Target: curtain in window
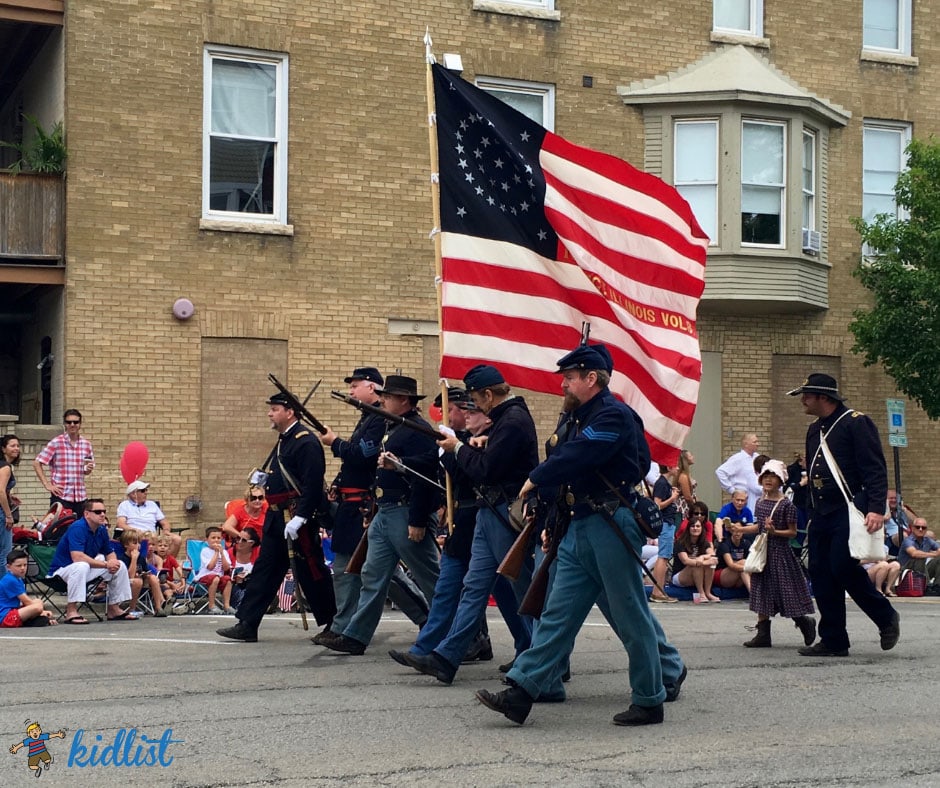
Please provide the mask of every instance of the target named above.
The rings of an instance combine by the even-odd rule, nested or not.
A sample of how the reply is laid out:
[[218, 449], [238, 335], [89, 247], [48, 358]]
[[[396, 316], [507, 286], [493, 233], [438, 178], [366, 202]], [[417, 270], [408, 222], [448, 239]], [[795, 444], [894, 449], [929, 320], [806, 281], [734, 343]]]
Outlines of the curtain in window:
[[864, 132], [863, 149], [863, 219], [870, 222], [877, 214], [884, 213], [896, 215], [896, 206], [894, 188], [901, 169], [905, 137], [901, 130], [866, 128]]
[[742, 125], [742, 189], [741, 200], [742, 222], [742, 242], [762, 244], [781, 244], [781, 216], [784, 175], [784, 131], [783, 126], [748, 122]]
[[212, 78], [212, 120], [211, 129], [213, 134], [228, 134], [240, 136], [273, 139], [275, 135], [276, 81], [276, 67], [270, 64], [215, 59], [213, 63]]
[[674, 182], [678, 191], [689, 203], [702, 229], [714, 243], [717, 239], [717, 162], [718, 126], [716, 121], [698, 123], [680, 122], [675, 125], [675, 145]]
[[751, 28], [750, 12], [751, 8], [751, 0], [714, 0], [714, 27], [723, 29], [750, 32]]

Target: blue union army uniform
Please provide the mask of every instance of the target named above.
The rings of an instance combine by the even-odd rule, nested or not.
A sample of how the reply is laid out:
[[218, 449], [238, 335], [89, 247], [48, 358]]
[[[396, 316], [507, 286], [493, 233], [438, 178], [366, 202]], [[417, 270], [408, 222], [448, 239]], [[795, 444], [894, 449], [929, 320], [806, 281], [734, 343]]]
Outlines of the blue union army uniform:
[[823, 645], [833, 651], [846, 651], [850, 645], [846, 624], [845, 592], [882, 631], [889, 629], [896, 620], [895, 610], [887, 599], [877, 591], [859, 561], [850, 556], [848, 546], [848, 507], [820, 448], [820, 436], [825, 435], [826, 441], [843, 475], [855, 504], [862, 512], [883, 514], [887, 495], [887, 469], [877, 429], [869, 417], [844, 405], [832, 378], [816, 373], [807, 380], [832, 384], [832, 391], [822, 390], [819, 386], [805, 385], [788, 393], [822, 393], [839, 403], [832, 413], [813, 422], [808, 428], [806, 440], [809, 485], [809, 572], [820, 615], [818, 631]]
[[[237, 615], [240, 627], [255, 638], [258, 627], [290, 565], [284, 531], [285, 515], [303, 517], [308, 521], [301, 529], [295, 542], [295, 549], [300, 554], [297, 559], [297, 579], [318, 624], [329, 625], [335, 613], [335, 600], [330, 569], [325, 565], [319, 537], [319, 526], [314, 514], [325, 511], [324, 488], [325, 459], [321, 444], [307, 427], [296, 421], [278, 436], [278, 444], [265, 491], [269, 506], [264, 525], [261, 549]], [[290, 405], [280, 395], [276, 394], [268, 400], [269, 404]]]
[[[517, 722], [524, 721], [533, 699], [555, 688], [559, 666], [571, 651], [578, 632], [595, 601], [603, 592], [606, 596], [609, 620], [629, 655], [632, 702], [630, 710], [614, 718], [616, 723], [632, 725], [662, 722], [662, 702], [667, 698], [660, 658], [661, 647], [673, 653], [676, 667], [682, 666], [675, 649], [668, 645], [649, 609], [639, 568], [608, 521], [590, 505], [610, 500], [612, 493], [597, 475], [598, 470], [628, 498], [647, 470], [649, 454], [638, 416], [605, 387], [570, 413], [573, 429], [553, 449], [549, 457], [529, 474], [530, 481], [537, 486], [567, 486], [572, 519], [559, 545], [554, 580], [530, 649], [519, 656], [507, 676], [514, 688], [494, 696], [483, 690], [476, 695], [484, 704]], [[603, 346], [581, 346], [558, 362], [560, 370], [610, 370], [610, 355]], [[611, 517], [639, 555], [646, 540], [629, 509], [619, 506]]]

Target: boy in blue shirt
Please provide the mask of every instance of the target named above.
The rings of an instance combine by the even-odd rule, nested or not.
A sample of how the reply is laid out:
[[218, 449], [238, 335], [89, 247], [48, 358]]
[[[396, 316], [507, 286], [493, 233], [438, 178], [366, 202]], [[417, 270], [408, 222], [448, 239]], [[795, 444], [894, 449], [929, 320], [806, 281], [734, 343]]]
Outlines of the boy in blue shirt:
[[33, 599], [27, 595], [24, 580], [28, 564], [28, 555], [24, 550], [14, 549], [6, 556], [6, 573], [0, 580], [0, 628], [12, 628], [24, 626], [43, 626], [57, 623], [50, 612], [44, 609], [42, 600]]

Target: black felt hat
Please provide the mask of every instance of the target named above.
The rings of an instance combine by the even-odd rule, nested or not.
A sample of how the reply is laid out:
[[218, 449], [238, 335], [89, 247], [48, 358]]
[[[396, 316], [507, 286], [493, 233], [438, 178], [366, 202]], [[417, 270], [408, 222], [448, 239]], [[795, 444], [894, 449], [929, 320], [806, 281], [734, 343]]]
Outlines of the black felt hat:
[[838, 389], [838, 384], [835, 378], [829, 375], [822, 373], [812, 373], [806, 379], [802, 385], [787, 392], [788, 396], [796, 396], [805, 393], [825, 395], [836, 401], [843, 402], [844, 398], [840, 393]]
[[402, 375], [389, 375], [383, 384], [375, 389], [380, 393], [407, 396], [415, 400], [425, 399], [425, 395], [419, 395], [417, 392], [417, 382], [414, 378]]

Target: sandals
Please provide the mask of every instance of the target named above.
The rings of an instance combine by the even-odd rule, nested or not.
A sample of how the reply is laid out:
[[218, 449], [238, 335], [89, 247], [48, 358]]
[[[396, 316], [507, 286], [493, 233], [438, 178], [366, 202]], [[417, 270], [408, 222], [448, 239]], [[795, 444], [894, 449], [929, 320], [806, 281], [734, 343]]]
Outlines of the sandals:
[[142, 616], [136, 611], [123, 611], [121, 614], [116, 616], [107, 618], [108, 621], [136, 621]]
[[63, 623], [67, 624], [80, 625], [88, 625], [90, 622], [81, 615], [76, 615], [63, 619]]

